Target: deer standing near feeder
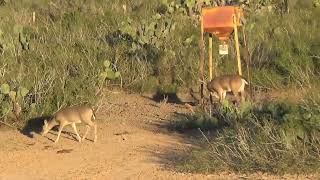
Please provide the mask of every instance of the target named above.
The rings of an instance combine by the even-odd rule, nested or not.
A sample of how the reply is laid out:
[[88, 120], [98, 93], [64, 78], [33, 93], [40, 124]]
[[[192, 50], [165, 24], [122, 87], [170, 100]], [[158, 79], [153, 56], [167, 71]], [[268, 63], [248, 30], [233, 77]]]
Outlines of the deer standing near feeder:
[[244, 95], [245, 85], [249, 84], [248, 83], [242, 76], [238, 75], [222, 75], [224, 76], [220, 76], [216, 77], [210, 81], [207, 85], [207, 89], [211, 92], [215, 92], [218, 94], [220, 103], [224, 101], [226, 97], [226, 93], [228, 92], [232, 92], [234, 95], [237, 101], [239, 101], [239, 92], [241, 96], [241, 102], [245, 101], [244, 100]]

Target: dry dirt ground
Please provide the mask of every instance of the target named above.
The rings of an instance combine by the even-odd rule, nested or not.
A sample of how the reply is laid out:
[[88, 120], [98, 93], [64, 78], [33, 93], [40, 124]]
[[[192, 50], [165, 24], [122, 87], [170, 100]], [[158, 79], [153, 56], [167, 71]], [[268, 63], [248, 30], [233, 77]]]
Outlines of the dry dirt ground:
[[[169, 131], [166, 126], [175, 115], [179, 113], [187, 113], [190, 111], [183, 105], [168, 103], [160, 103], [136, 94], [131, 94], [121, 93], [110, 96], [105, 99], [105, 105], [101, 108], [97, 114], [98, 120], [98, 142], [94, 144], [91, 140], [93, 135], [89, 133], [88, 140], [81, 143], [77, 142], [71, 128], [66, 128], [57, 145], [51, 141], [55, 139], [57, 132], [53, 131], [44, 138], [35, 132], [32, 137], [23, 134], [16, 130], [0, 130], [0, 180], [39, 179], [136, 179], [317, 179], [317, 176], [297, 176], [293, 175], [281, 177], [257, 173], [248, 175], [243, 175], [231, 173], [209, 174], [194, 174], [178, 172], [175, 170], [173, 164], [180, 161], [181, 154], [187, 154], [193, 148], [199, 148], [191, 142], [190, 136], [177, 133], [173, 131]], [[85, 127], [79, 125], [78, 129], [82, 135]]]

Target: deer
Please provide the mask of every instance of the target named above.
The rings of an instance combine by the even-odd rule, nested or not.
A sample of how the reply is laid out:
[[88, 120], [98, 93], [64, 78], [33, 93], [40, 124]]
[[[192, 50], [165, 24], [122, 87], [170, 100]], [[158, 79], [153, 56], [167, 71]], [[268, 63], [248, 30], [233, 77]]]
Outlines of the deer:
[[[44, 126], [43, 124], [41, 135], [43, 136], [47, 134], [53, 127], [59, 125], [59, 129], [57, 137], [55, 141], [53, 142], [57, 143], [59, 140], [61, 133], [63, 129], [66, 125], [71, 125], [76, 135], [79, 142], [83, 141], [92, 127], [94, 128], [94, 138], [93, 142], [97, 142], [97, 124], [92, 121], [96, 119], [95, 114], [93, 110], [90, 106], [81, 105], [79, 106], [68, 107], [60, 110], [54, 114], [52, 118], [48, 121], [49, 120], [44, 120]], [[83, 137], [81, 138], [77, 130], [76, 125], [76, 124], [80, 124], [78, 123], [84, 123], [86, 126], [86, 131]]]
[[241, 96], [241, 102], [245, 101], [244, 100], [244, 93], [245, 85], [248, 85], [248, 83], [242, 76], [238, 75], [224, 75], [216, 77], [210, 81], [207, 85], [207, 89], [211, 92], [215, 92], [218, 94], [220, 103], [221, 103], [225, 100], [227, 91], [228, 92], [232, 92], [236, 99], [236, 101], [239, 101], [239, 97], [238, 96], [240, 92]]

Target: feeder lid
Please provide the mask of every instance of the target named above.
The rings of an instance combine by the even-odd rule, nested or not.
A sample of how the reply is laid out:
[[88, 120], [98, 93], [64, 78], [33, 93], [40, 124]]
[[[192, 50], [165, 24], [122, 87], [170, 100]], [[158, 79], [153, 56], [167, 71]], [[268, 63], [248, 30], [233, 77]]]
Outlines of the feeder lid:
[[218, 37], [219, 39], [224, 41], [228, 39], [233, 30], [234, 26], [233, 17], [235, 15], [236, 19], [237, 26], [241, 26], [241, 19], [243, 16], [243, 12], [241, 8], [240, 7], [232, 6], [225, 6], [223, 7], [203, 8], [202, 12], [203, 22], [204, 31], [211, 33], [212, 33]]

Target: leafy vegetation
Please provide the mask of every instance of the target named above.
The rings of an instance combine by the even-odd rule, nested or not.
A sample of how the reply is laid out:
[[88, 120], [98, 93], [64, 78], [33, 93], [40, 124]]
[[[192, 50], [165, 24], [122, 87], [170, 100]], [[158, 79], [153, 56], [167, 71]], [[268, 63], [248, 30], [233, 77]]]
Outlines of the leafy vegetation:
[[[215, 108], [212, 117], [206, 112], [197, 112], [194, 116], [177, 121], [174, 125], [176, 129], [181, 130], [198, 128], [202, 130], [203, 148], [200, 150], [193, 151], [192, 156], [187, 157], [184, 163], [180, 164], [181, 169], [189, 171], [198, 171], [207, 172], [223, 170], [228, 170], [246, 172], [257, 172], [255, 171], [269, 172], [281, 174], [286, 173], [310, 173], [319, 171], [320, 167], [320, 163], [319, 159], [320, 155], [320, 141], [319, 137], [320, 127], [320, 121], [319, 100], [317, 105], [309, 102], [298, 105], [292, 104], [288, 102], [267, 102], [259, 105], [248, 102], [239, 107], [226, 104]], [[203, 130], [210, 130], [212, 135], [206, 136]]]

